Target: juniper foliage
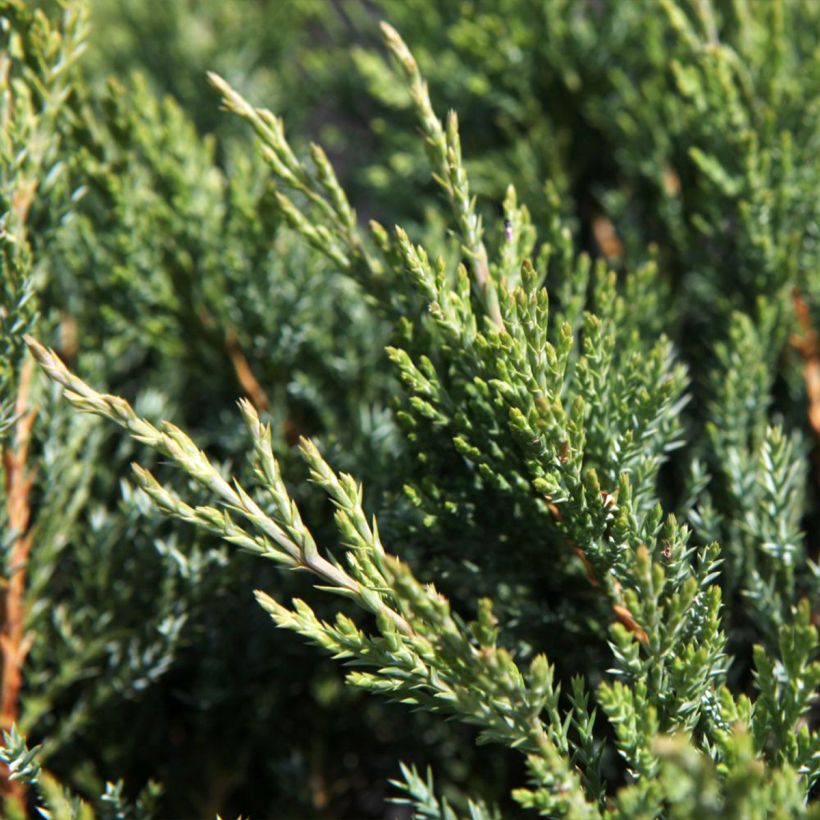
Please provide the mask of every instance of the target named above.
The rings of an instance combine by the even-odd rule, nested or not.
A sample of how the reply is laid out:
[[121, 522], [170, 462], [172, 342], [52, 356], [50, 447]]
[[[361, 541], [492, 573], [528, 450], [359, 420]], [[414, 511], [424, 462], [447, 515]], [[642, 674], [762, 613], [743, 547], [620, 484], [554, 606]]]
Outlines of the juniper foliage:
[[[104, 735], [100, 718], [127, 705], [158, 725], [163, 677], [186, 672], [200, 647], [189, 624], [212, 625], [218, 635], [214, 679], [265, 651], [264, 639], [240, 653], [229, 645], [264, 628], [254, 620], [222, 630], [237, 589], [257, 585], [256, 600], [276, 623], [345, 663], [350, 686], [415, 707], [450, 745], [466, 740], [441, 720], [472, 727], [479, 742], [495, 745], [505, 792], [453, 770], [430, 748], [426, 757], [445, 767], [446, 797], [412, 766], [401, 766], [400, 797], [421, 817], [490, 817], [522, 810], [569, 817], [803, 816], [820, 773], [820, 752], [810, 710], [820, 678], [813, 611], [820, 576], [805, 544], [817, 507], [807, 488], [816, 419], [817, 211], [817, 53], [807, 32], [818, 30], [816, 5], [806, 0], [767, 4], [692, 2], [609, 4], [509, 1], [466, 18], [447, 4], [383, 4], [434, 72], [431, 87], [398, 31], [382, 23], [383, 51], [359, 45], [352, 59], [381, 106], [414, 117], [415, 127], [395, 129], [370, 111], [372, 133], [387, 132], [381, 155], [347, 170], [349, 196], [324, 148], [288, 138], [283, 121], [211, 73], [224, 107], [254, 131], [258, 159], [239, 136], [200, 140], [186, 113], [137, 77], [104, 89], [78, 78], [68, 100], [59, 85], [82, 16], [72, 4], [62, 30], [13, 1], [3, 7], [10, 56], [23, 89], [56, 86], [41, 105], [14, 113], [24, 142], [38, 126], [66, 165], [47, 175], [44, 152], [21, 169], [6, 150], [8, 219], [28, 178], [67, 180], [41, 201], [42, 221], [30, 240], [41, 280], [30, 275], [26, 237], [9, 242], [3, 426], [20, 425], [21, 339], [34, 325], [30, 293], [37, 288], [46, 310], [35, 333], [55, 340], [80, 375], [30, 336], [29, 348], [74, 407], [120, 425], [139, 449], [48, 398], [37, 426], [43, 509], [32, 527], [28, 623], [34, 635], [20, 720], [59, 768], [82, 736], [126, 759], [131, 747]], [[34, 755], [13, 729], [3, 757], [54, 814], [78, 817], [92, 809], [43, 784]], [[126, 807], [121, 787], [96, 782], [100, 812], [149, 814], [156, 788]], [[404, 230], [357, 217], [358, 201], [406, 219]], [[437, 86], [448, 87], [465, 120], [437, 114]], [[247, 708], [233, 723], [263, 755]], [[200, 679], [192, 699], [237, 698]], [[524, 755], [529, 781], [513, 783], [511, 753]], [[424, 166], [435, 198], [412, 202]], [[59, 47], [21, 40], [39, 25]], [[136, 452], [136, 490], [119, 480]], [[76, 583], [55, 591], [57, 573], [69, 565]], [[282, 684], [270, 664], [258, 663], [255, 676]], [[274, 696], [263, 705], [271, 717], [286, 701]], [[241, 425], [226, 407], [239, 392]], [[359, 9], [347, 21], [354, 28], [370, 19]], [[87, 685], [104, 668], [112, 685]], [[181, 418], [195, 438], [161, 417]], [[351, 702], [331, 697], [328, 715]], [[208, 808], [225, 798], [218, 783]], [[90, 384], [136, 396], [132, 402]]]

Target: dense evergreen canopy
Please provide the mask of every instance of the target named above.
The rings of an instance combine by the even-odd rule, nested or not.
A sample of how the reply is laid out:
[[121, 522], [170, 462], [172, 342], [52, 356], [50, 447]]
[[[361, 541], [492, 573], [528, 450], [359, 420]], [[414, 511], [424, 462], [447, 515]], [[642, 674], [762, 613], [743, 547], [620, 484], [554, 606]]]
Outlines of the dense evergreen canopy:
[[121, 3], [111, 0], [0, 0], [0, 409], [2, 574], [0, 648], [4, 817], [48, 810], [52, 817], [248, 816], [305, 817], [816, 817], [820, 751], [817, 732], [820, 470], [820, 4], [813, 0], [397, 0]]

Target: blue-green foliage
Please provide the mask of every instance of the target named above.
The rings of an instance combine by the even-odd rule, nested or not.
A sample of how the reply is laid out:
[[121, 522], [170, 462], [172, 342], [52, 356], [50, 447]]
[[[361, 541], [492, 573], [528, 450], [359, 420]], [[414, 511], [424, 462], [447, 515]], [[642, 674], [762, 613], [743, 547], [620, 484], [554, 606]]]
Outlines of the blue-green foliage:
[[[146, 816], [159, 797], [155, 786], [129, 804], [120, 777], [134, 794], [150, 775], [163, 781], [167, 812], [379, 813], [383, 798], [336, 748], [361, 757], [367, 779], [386, 782], [399, 756], [433, 765], [440, 787], [405, 764], [397, 788], [418, 817], [496, 817], [531, 809], [552, 817], [802, 816], [820, 770], [811, 706], [820, 678], [811, 602], [816, 601], [816, 435], [805, 415], [812, 393], [809, 346], [792, 349], [797, 299], [820, 320], [818, 265], [818, 5], [809, 0], [403, 2], [243, 5], [168, 3], [156, 14], [92, 2], [97, 29], [84, 69], [74, 65], [83, 37], [83, 6], [69, 1], [64, 22], [8, 0], [1, 5], [13, 83], [4, 85], [2, 348], [0, 352], [0, 429], [9, 437], [19, 419], [25, 332], [55, 345], [74, 373], [36, 342], [34, 353], [74, 406], [124, 426], [136, 444], [74, 412], [37, 381], [35, 513], [27, 584], [29, 649], [18, 721], [45, 761], [86, 804], [45, 778], [15, 729], [3, 754], [55, 816]], [[247, 592], [276, 622], [348, 664], [347, 684], [420, 711], [415, 719], [341, 691], [333, 671], [267, 630]], [[168, 721], [191, 762], [186, 768], [168, 752]], [[216, 94], [191, 78], [208, 67]], [[472, 751], [472, 734], [494, 751]]]

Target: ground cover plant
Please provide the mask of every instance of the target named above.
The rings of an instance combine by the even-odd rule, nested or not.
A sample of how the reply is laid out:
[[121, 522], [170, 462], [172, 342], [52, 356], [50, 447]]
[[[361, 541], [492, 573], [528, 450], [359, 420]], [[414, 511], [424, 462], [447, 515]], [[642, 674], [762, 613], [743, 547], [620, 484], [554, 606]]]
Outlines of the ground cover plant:
[[166, 5], [157, 15], [111, 3], [1, 1], [0, 81], [2, 240], [0, 403], [4, 559], [0, 646], [5, 815], [47, 810], [53, 817], [244, 816], [592, 817], [813, 816], [820, 763], [817, 723], [819, 341], [820, 7], [811, 0], [701, 0], [312, 3]]

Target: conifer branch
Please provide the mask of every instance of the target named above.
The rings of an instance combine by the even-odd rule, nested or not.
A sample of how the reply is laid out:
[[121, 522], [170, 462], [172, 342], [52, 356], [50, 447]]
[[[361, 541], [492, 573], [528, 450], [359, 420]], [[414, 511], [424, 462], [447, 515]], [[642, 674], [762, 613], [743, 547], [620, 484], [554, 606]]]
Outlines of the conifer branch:
[[385, 43], [397, 61], [410, 85], [411, 95], [417, 112], [434, 178], [446, 193], [456, 219], [463, 248], [469, 260], [477, 290], [490, 317], [500, 331], [504, 331], [504, 323], [499, 308], [496, 287], [490, 273], [487, 251], [483, 241], [483, 229], [481, 219], [477, 213], [475, 196], [471, 196], [466, 172], [463, 165], [457, 115], [453, 110], [448, 113], [446, 129], [434, 112], [426, 83], [411, 52], [395, 29], [386, 22], [381, 22], [381, 30]]
[[260, 140], [262, 156], [279, 182], [294, 193], [305, 197], [315, 212], [315, 220], [307, 218], [288, 195], [281, 191], [276, 191], [276, 201], [285, 220], [314, 247], [341, 269], [375, 293], [382, 293], [384, 274], [380, 263], [367, 252], [356, 221], [356, 216], [323, 149], [314, 143], [311, 147], [312, 170], [299, 160], [286, 138], [282, 120], [267, 110], [253, 107], [221, 77], [213, 72], [208, 72], [209, 83], [222, 97], [225, 108], [250, 123]]
[[218, 534], [231, 543], [294, 568], [311, 571], [328, 589], [349, 598], [376, 616], [381, 638], [365, 636], [346, 616], [338, 615], [334, 626], [320, 621], [306, 604], [296, 600], [293, 612], [259, 590], [255, 595], [279, 626], [290, 628], [342, 658], [356, 658], [361, 666], [373, 667], [375, 672], [353, 672], [347, 677], [352, 684], [455, 715], [482, 728], [482, 738], [520, 748], [532, 761], [547, 760], [555, 774], [541, 787], [568, 793], [586, 816], [596, 816], [594, 808], [582, 795], [577, 775], [563, 760], [555, 747], [556, 740], [565, 746], [557, 713], [551, 716], [552, 727], [548, 729], [539, 716], [546, 705], [557, 701], [552, 669], [543, 656], [537, 656], [524, 677], [507, 651], [491, 644], [478, 648], [450, 611], [449, 603], [431, 586], [420, 585], [407, 566], [383, 551], [375, 524], [371, 525], [363, 513], [361, 490], [350, 476], [334, 474], [312, 443], [303, 439], [300, 449], [309, 466], [312, 480], [321, 486], [337, 506], [337, 526], [347, 546], [350, 573], [321, 556], [311, 534], [287, 492], [271, 448], [271, 428], [262, 425], [251, 403], [242, 400], [240, 407], [254, 441], [257, 474], [272, 497], [277, 513], [269, 517], [238, 482], [228, 483], [184, 433], [166, 421], [159, 429], [137, 415], [125, 399], [98, 393], [66, 369], [55, 353], [28, 336], [27, 344], [49, 377], [63, 386], [66, 397], [77, 409], [107, 418], [125, 428], [133, 438], [157, 450], [218, 497], [228, 510], [239, 514], [256, 530], [256, 534], [237, 526], [229, 514], [210, 507], [191, 507], [139, 466], [135, 468], [136, 479], [160, 511]]
[[[210, 507], [191, 508], [176, 495], [166, 490], [144, 469], [136, 466], [136, 476], [141, 485], [164, 512], [206, 528], [247, 549], [291, 567], [310, 571], [331, 589], [356, 600], [366, 609], [385, 617], [405, 634], [413, 631], [402, 617], [340, 567], [320, 555], [310, 532], [302, 523], [295, 506], [283, 492], [284, 486], [279, 479], [269, 487], [277, 504], [278, 518], [268, 516], [238, 482], [229, 483], [183, 431], [166, 421], [160, 429], [136, 414], [128, 402], [119, 397], [98, 393], [69, 371], [54, 352], [45, 348], [32, 338], [27, 336], [26, 343], [49, 377], [65, 387], [65, 396], [77, 409], [106, 418], [125, 428], [134, 439], [156, 449], [216, 496], [228, 509], [243, 516], [260, 534], [254, 537], [237, 528], [229, 514]], [[251, 405], [245, 401], [241, 406], [257, 437], [257, 447], [265, 461], [273, 456], [270, 450], [270, 429], [261, 425]], [[315, 474], [320, 477], [327, 469], [317, 450], [305, 441], [302, 448]], [[272, 469], [268, 462], [264, 469]]]

